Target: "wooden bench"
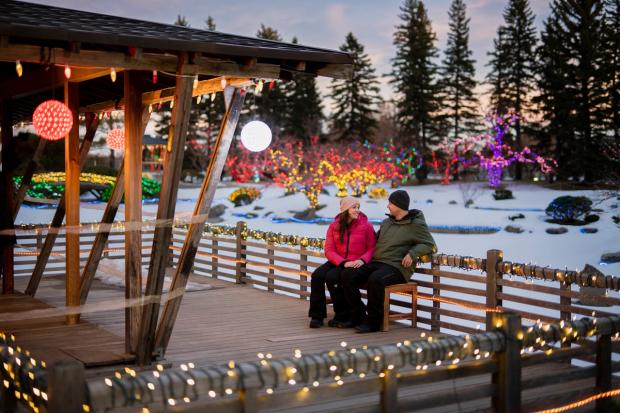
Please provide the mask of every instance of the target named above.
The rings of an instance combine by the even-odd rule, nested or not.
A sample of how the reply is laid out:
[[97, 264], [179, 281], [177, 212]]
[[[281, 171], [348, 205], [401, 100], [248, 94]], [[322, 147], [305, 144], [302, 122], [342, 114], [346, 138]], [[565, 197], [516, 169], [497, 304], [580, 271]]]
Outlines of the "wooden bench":
[[[389, 322], [392, 320], [402, 320], [404, 319], [411, 320], [411, 327], [416, 328], [417, 318], [416, 314], [417, 312], [417, 284], [413, 282], [407, 282], [409, 283], [396, 284], [386, 287], [385, 290], [384, 307], [383, 322], [381, 330], [385, 332], [389, 330]], [[403, 313], [390, 313], [390, 297], [392, 293], [402, 295], [411, 296], [412, 303], [411, 304], [411, 312]]]

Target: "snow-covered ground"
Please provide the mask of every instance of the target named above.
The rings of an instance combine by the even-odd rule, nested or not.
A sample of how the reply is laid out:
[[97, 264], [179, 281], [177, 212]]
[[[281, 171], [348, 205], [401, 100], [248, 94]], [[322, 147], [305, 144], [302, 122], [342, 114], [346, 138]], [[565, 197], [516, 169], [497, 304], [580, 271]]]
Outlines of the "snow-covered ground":
[[[613, 198], [597, 203], [603, 196], [602, 191], [563, 191], [547, 189], [537, 185], [512, 183], [508, 186], [516, 199], [497, 201], [492, 198], [493, 191], [479, 184], [481, 194], [470, 208], [464, 208], [461, 190], [457, 183], [447, 186], [435, 185], [413, 186], [401, 188], [407, 190], [412, 200], [411, 207], [422, 210], [429, 225], [442, 226], [491, 226], [502, 227], [501, 231], [491, 234], [470, 235], [460, 234], [433, 234], [441, 252], [446, 253], [484, 257], [488, 249], [502, 249], [506, 260], [573, 269], [581, 269], [588, 263], [596, 266], [607, 274], [620, 276], [620, 263], [605, 265], [599, 262], [602, 253], [620, 251], [620, 227], [614, 224], [611, 217], [620, 214], [620, 200]], [[227, 206], [223, 224], [233, 225], [239, 220], [245, 220], [250, 228], [316, 237], [323, 237], [327, 226], [316, 224], [292, 223], [272, 223], [272, 217], [291, 218], [294, 212], [304, 210], [308, 204], [302, 193], [284, 197], [284, 189], [273, 186], [255, 185], [263, 190], [262, 197], [251, 205], [235, 208], [226, 197], [239, 186], [232, 184], [222, 184], [216, 192], [214, 204], [223, 204]], [[596, 208], [601, 209], [599, 221], [588, 226], [599, 230], [594, 235], [580, 232], [581, 227], [566, 226], [568, 233], [558, 235], [546, 234], [545, 229], [559, 226], [545, 222], [546, 217], [544, 210], [553, 199], [563, 195], [587, 196], [593, 200]], [[50, 223], [55, 209], [41, 209], [23, 205], [17, 218], [17, 223]], [[179, 191], [176, 213], [177, 218], [191, 217], [199, 188], [183, 188]], [[383, 219], [386, 212], [387, 200], [373, 200], [365, 196], [361, 198], [361, 210], [370, 218]], [[321, 217], [332, 217], [337, 214], [339, 199], [335, 197], [335, 187], [327, 187], [329, 195], [321, 194], [319, 201], [327, 206], [319, 211]], [[82, 202], [81, 222], [96, 222], [101, 218], [105, 204]], [[157, 204], [143, 204], [144, 220], [155, 219]], [[506, 232], [503, 228], [507, 225], [521, 226], [525, 231], [519, 234]], [[241, 218], [235, 215], [250, 212], [258, 214], [257, 219]], [[512, 221], [508, 217], [523, 213], [525, 218]], [[122, 206], [116, 219], [122, 219]]]

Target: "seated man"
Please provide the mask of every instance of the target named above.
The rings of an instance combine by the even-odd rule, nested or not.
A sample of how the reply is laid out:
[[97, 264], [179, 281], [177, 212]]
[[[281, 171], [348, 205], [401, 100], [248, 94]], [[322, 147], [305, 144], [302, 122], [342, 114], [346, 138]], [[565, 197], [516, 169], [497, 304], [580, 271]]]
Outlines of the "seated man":
[[[433, 238], [430, 233], [422, 212], [416, 209], [409, 210], [409, 194], [403, 190], [397, 190], [390, 195], [388, 206], [389, 214], [380, 227], [376, 246], [372, 261], [359, 268], [348, 268], [344, 269], [341, 276], [345, 296], [352, 312], [352, 321], [343, 327], [356, 327], [359, 333], [365, 333], [379, 331], [383, 320], [383, 306], [386, 286], [408, 282], [415, 268], [415, 264], [420, 256], [436, 252], [437, 248]], [[367, 317], [366, 315], [359, 288], [367, 283]]]

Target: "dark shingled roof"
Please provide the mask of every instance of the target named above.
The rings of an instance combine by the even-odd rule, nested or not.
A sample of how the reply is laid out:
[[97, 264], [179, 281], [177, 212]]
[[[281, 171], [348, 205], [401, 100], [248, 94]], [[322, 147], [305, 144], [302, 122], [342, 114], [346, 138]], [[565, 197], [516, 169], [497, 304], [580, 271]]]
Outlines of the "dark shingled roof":
[[275, 59], [286, 59], [331, 64], [352, 64], [352, 57], [344, 52], [273, 41], [165, 24], [42, 5], [10, 0], [1, 0], [0, 5], [0, 35], [36, 43], [53, 41], [64, 42], [79, 42], [94, 47], [134, 47], [148, 50], [200, 52], [207, 55], [218, 55]]

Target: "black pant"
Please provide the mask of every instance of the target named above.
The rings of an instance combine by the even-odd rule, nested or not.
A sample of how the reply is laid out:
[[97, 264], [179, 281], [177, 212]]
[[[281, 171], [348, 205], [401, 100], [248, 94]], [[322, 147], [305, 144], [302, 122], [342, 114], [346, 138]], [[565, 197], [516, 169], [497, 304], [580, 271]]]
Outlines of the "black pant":
[[347, 307], [341, 282], [341, 273], [342, 269], [328, 261], [316, 269], [311, 276], [311, 287], [309, 317], [316, 319], [321, 319], [327, 318], [325, 285], [329, 291], [335, 314], [335, 319], [339, 321], [348, 321], [350, 315]]
[[[357, 269], [349, 268], [344, 269], [342, 273], [342, 281], [345, 297], [350, 308], [352, 321], [357, 324], [363, 321], [374, 328], [378, 328], [382, 325], [385, 291], [385, 287], [392, 285], [406, 282], [405, 278], [398, 269], [388, 264], [372, 261], [371, 262]], [[367, 317], [365, 313], [365, 307], [361, 298], [360, 287], [366, 286], [368, 299], [367, 302]]]

